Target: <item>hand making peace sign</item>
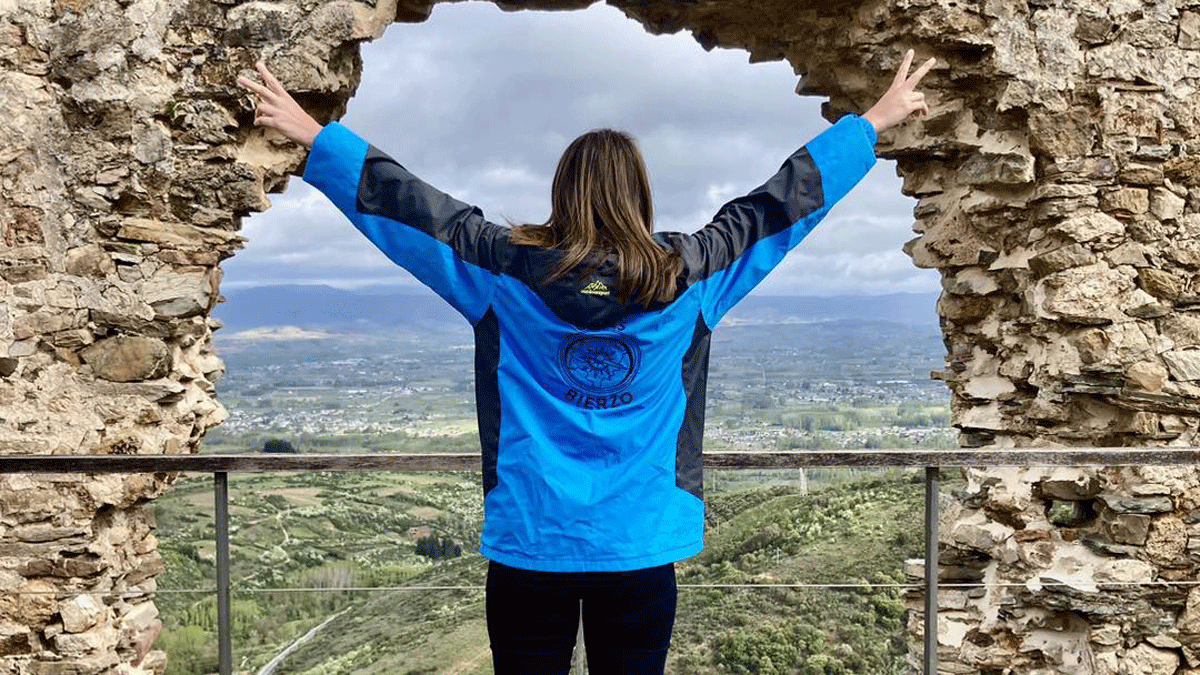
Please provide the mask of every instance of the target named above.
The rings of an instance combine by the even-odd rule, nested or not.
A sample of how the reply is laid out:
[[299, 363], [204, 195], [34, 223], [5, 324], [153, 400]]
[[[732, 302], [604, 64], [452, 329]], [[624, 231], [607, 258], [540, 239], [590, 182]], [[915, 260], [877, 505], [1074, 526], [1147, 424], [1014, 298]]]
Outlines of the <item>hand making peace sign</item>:
[[238, 77], [238, 84], [259, 96], [254, 123], [276, 129], [290, 139], [310, 148], [313, 140], [323, 127], [309, 115], [302, 108], [283, 87], [276, 77], [261, 62], [255, 65], [266, 86], [254, 82], [245, 77]]
[[913, 112], [922, 111], [922, 116], [929, 113], [924, 94], [915, 90], [922, 78], [926, 75], [936, 62], [934, 58], [927, 59], [911, 76], [907, 75], [914, 56], [913, 50], [908, 50], [889, 88], [878, 101], [863, 117], [873, 125], [877, 133], [889, 128], [907, 119]]

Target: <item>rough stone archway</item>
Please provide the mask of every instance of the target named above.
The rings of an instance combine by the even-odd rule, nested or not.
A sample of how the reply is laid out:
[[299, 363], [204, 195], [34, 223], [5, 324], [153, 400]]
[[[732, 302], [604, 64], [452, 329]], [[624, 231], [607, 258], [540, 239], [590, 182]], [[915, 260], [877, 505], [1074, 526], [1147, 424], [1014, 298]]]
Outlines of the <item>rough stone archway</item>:
[[[937, 56], [940, 64], [927, 80], [934, 114], [885, 137], [879, 153], [897, 159], [907, 193], [917, 197], [913, 261], [941, 270], [945, 289], [939, 305], [948, 353], [944, 378], [953, 395], [954, 421], [966, 446], [1195, 444], [1200, 405], [1200, 201], [1200, 3], [1196, 0], [817, 0], [608, 0], [653, 32], [691, 31], [702, 45], [745, 48], [754, 60], [786, 58], [802, 74], [800, 93], [828, 96], [825, 117], [861, 111], [882, 88], [905, 48]], [[223, 367], [210, 348], [222, 261], [240, 247], [239, 218], [263, 207], [303, 156], [250, 128], [251, 102], [233, 80], [262, 57], [319, 117], [339, 115], [359, 80], [358, 42], [378, 36], [393, 21], [423, 21], [435, 0], [0, 0], [0, 183], [0, 453], [187, 453], [224, 414], [212, 386]], [[943, 525], [949, 573], [1007, 583], [1044, 575], [1071, 582], [1030, 590], [998, 587], [983, 593], [949, 593], [942, 605], [947, 672], [1175, 673], [1200, 666], [1200, 595], [1142, 587], [1090, 596], [1089, 583], [1194, 578], [1200, 553], [1200, 475], [1181, 469], [973, 472], [968, 493]], [[160, 672], [163, 654], [147, 650], [155, 630], [154, 577], [162, 570], [144, 503], [165, 490], [169, 476], [1, 477], [0, 490], [0, 671], [12, 673]], [[592, 0], [497, 2], [504, 9], [586, 7]], [[70, 590], [142, 590], [108, 605]], [[67, 591], [64, 599], [12, 591]]]

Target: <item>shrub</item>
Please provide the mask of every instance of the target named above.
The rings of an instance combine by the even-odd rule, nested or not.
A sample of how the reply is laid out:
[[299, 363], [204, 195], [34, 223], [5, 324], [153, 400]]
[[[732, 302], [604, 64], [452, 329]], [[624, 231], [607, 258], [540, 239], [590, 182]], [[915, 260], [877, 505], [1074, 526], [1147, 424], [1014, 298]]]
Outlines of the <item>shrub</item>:
[[272, 438], [265, 441], [262, 450], [265, 453], [297, 453], [296, 449], [291, 442], [285, 440]]

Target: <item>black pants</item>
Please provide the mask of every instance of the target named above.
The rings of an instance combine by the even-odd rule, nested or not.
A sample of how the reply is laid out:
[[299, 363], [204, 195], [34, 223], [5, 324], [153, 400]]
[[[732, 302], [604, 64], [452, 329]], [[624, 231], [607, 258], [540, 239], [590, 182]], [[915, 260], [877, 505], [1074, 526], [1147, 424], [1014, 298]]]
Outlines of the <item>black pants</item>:
[[582, 607], [585, 646], [590, 675], [662, 675], [675, 615], [677, 594], [673, 564], [625, 572], [561, 573], [527, 571], [493, 562], [489, 563], [486, 592], [487, 622], [496, 675], [568, 675]]

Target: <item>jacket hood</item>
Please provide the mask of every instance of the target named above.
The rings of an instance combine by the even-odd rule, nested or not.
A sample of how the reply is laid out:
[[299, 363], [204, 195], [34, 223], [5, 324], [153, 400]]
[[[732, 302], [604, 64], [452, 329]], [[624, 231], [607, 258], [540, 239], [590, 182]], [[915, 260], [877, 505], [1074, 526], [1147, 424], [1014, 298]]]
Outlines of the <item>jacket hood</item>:
[[598, 330], [616, 325], [630, 316], [660, 309], [670, 303], [658, 302], [646, 307], [634, 302], [626, 303], [621, 301], [616, 276], [616, 256], [612, 253], [601, 262], [592, 273], [582, 274], [588, 267], [567, 274], [549, 283], [543, 282], [561, 258], [561, 251], [518, 246], [508, 273], [528, 285], [558, 318], [581, 329]]

